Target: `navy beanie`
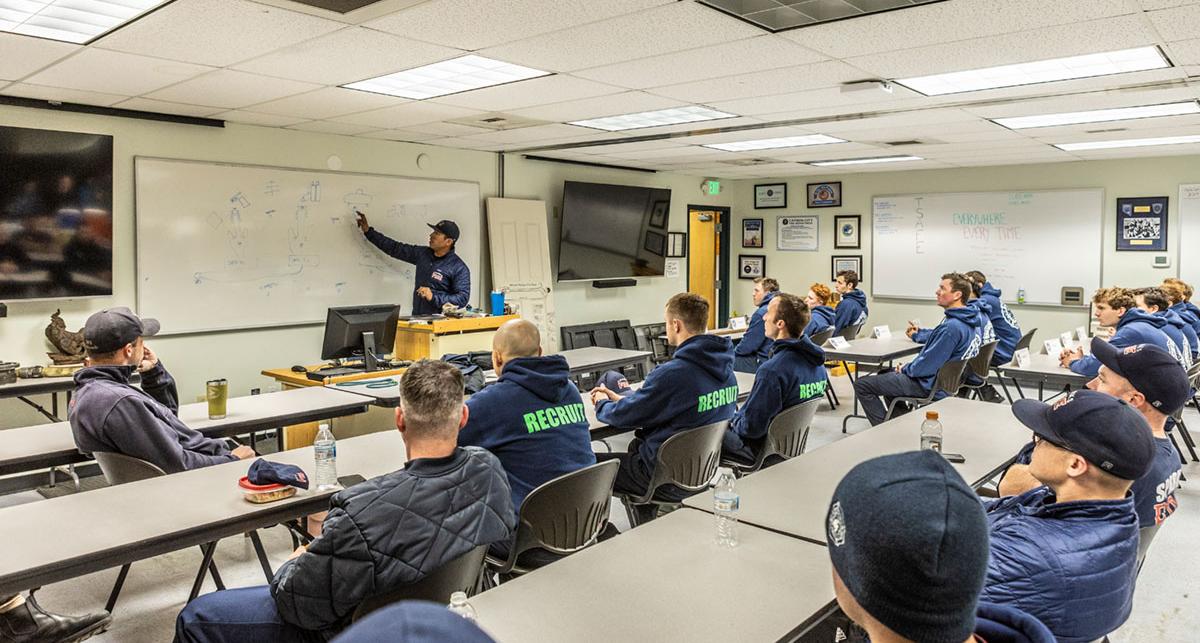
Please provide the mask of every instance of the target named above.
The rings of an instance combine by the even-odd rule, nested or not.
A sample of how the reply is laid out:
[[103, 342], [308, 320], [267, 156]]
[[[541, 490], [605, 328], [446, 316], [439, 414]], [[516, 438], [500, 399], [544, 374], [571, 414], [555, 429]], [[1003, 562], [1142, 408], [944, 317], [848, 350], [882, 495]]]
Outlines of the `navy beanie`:
[[373, 612], [344, 631], [335, 639], [333, 643], [391, 643], [399, 641], [406, 643], [495, 643], [493, 639], [473, 623], [455, 613], [449, 611], [446, 606], [424, 601], [402, 601]]
[[827, 514], [827, 540], [832, 564], [846, 587], [866, 612], [903, 638], [928, 643], [961, 643], [974, 632], [976, 604], [984, 582], [989, 554], [988, 525], [978, 496], [943, 457], [930, 449], [879, 457], [857, 465], [839, 482]]

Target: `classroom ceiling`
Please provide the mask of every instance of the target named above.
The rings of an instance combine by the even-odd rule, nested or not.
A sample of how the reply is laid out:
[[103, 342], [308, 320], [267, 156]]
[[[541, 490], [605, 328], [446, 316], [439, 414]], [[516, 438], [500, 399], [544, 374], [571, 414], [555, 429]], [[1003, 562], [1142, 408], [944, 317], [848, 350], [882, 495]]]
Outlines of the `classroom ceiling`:
[[[807, 162], [911, 154], [924, 160], [839, 167], [838, 173], [1017, 164], [1200, 153], [1200, 143], [1067, 152], [1054, 144], [1200, 135], [1200, 113], [1012, 131], [988, 119], [1196, 101], [1200, 96], [1200, 0], [949, 0], [924, 4], [911, 0], [856, 3], [897, 9], [774, 32], [694, 0], [384, 0], [342, 14], [287, 0], [176, 0], [84, 45], [0, 32], [0, 95], [226, 120], [231, 122], [488, 151], [520, 152], [589, 162], [733, 179], [830, 173]], [[846, 84], [899, 79], [1135, 48], [1157, 46], [1171, 67], [1079, 79], [927, 97], [893, 81], [891, 94], [874, 87], [846, 92]], [[460, 57], [468, 53], [552, 73], [537, 78], [420, 100], [347, 89], [341, 85]], [[571, 121], [698, 105], [732, 115], [718, 120], [610, 132], [576, 125]], [[705, 145], [816, 134], [842, 139], [843, 143], [730, 152]], [[712, 3], [733, 6], [805, 4], [780, 0]]]

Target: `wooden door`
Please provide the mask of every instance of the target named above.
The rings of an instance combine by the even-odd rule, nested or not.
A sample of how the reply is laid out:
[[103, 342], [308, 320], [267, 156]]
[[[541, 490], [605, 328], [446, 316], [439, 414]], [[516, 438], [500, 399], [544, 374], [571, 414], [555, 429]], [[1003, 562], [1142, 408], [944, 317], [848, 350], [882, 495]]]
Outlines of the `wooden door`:
[[541, 336], [543, 351], [548, 354], [559, 352], [559, 337], [554, 321], [555, 317], [546, 208], [544, 201], [501, 198], [487, 198], [487, 208], [493, 289], [503, 289], [506, 293], [506, 303], [510, 303], [516, 313], [538, 326]]
[[718, 280], [717, 269], [719, 258], [719, 232], [722, 212], [716, 210], [688, 208], [688, 291], [702, 296], [710, 303], [708, 329], [717, 328], [718, 300]]

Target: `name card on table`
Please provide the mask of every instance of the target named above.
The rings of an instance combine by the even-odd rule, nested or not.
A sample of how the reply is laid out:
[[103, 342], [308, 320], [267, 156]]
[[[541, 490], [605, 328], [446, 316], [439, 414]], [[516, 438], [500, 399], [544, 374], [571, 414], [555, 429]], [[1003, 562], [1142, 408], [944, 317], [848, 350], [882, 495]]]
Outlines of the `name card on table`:
[[732, 330], [742, 330], [748, 328], [748, 320], [746, 316], [730, 317], [728, 327]]
[[1085, 326], [1080, 326], [1075, 329], [1076, 338], [1081, 342], [1086, 342], [1088, 338], [1087, 335], [1087, 330]]
[[883, 325], [874, 327], [873, 332], [873, 337], [880, 339], [887, 339], [891, 337], [891, 333], [890, 329], [887, 325]]
[[1047, 340], [1044, 343], [1044, 347], [1045, 353], [1056, 357], [1061, 354], [1063, 347], [1059, 338]]
[[1074, 348], [1073, 333], [1068, 331], [1061, 333], [1060, 338], [1061, 345], [1065, 348]]
[[1027, 368], [1031, 362], [1031, 356], [1029, 348], [1024, 348], [1014, 352], [1014, 361], [1019, 368]]
[[850, 344], [844, 337], [838, 336], [832, 336], [828, 341], [829, 346], [838, 350], [843, 350], [849, 348]]

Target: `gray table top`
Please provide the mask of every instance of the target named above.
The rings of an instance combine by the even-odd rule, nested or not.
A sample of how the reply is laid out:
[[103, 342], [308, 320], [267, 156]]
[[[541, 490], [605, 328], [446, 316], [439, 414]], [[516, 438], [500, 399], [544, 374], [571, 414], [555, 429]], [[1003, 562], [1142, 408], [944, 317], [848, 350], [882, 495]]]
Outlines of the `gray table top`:
[[1039, 353], [1030, 354], [1030, 364], [1025, 367], [1018, 367], [1014, 361], [1000, 366], [999, 370], [1004, 376], [1021, 381], [1056, 381], [1075, 384], [1079, 386], [1085, 385], [1091, 378], [1074, 372], [1067, 368], [1060, 365], [1058, 356]]
[[[829, 500], [842, 477], [855, 465], [873, 457], [918, 449], [920, 444], [920, 427], [926, 410], [938, 411], [944, 428], [944, 452], [964, 454], [966, 461], [953, 466], [972, 487], [981, 484], [1007, 465], [1023, 445], [1031, 439], [1031, 432], [1012, 416], [1011, 406], [956, 398], [948, 398], [868, 430], [837, 441], [740, 479], [737, 483], [740, 500], [740, 520], [819, 543], [825, 543], [825, 521]], [[686, 506], [712, 512], [712, 493], [701, 493], [685, 501]]]
[[[250, 467], [250, 461], [239, 461], [57, 498], [0, 509], [0, 541], [20, 556], [0, 556], [0, 592], [18, 591], [183, 548], [309, 513], [322, 507], [332, 493], [301, 490], [286, 500], [259, 505], [244, 501], [237, 483]], [[338, 440], [338, 474], [357, 474], [370, 478], [403, 468], [406, 459], [404, 444], [396, 430]], [[271, 461], [298, 465], [309, 472], [313, 471], [312, 446], [269, 455]], [[47, 538], [47, 534], [78, 534], [73, 538]], [[80, 525], [91, 526], [81, 533]]]
[[898, 358], [916, 354], [921, 351], [922, 345], [914, 342], [906, 337], [902, 332], [884, 339], [868, 338], [861, 338], [850, 341], [848, 347], [844, 349], [836, 349], [829, 347], [827, 343], [824, 348], [827, 360], [839, 360], [875, 364], [888, 362]]
[[743, 524], [739, 526], [739, 547], [721, 550], [714, 542], [715, 524], [710, 514], [681, 509], [470, 599], [478, 615], [478, 624], [499, 641], [683, 641], [692, 643], [738, 641], [774, 641], [782, 639], [812, 617], [823, 614], [834, 600], [829, 558], [825, 548]]
[[649, 360], [652, 356], [652, 352], [594, 346], [582, 348], [564, 350], [557, 353], [565, 358], [571, 371], [576, 372], [617, 364], [632, 364], [644, 360]]
[[7, 398], [27, 395], [64, 392], [73, 390], [75, 386], [73, 376], [54, 377], [19, 379], [14, 383], [8, 384], [0, 384], [0, 398]]

